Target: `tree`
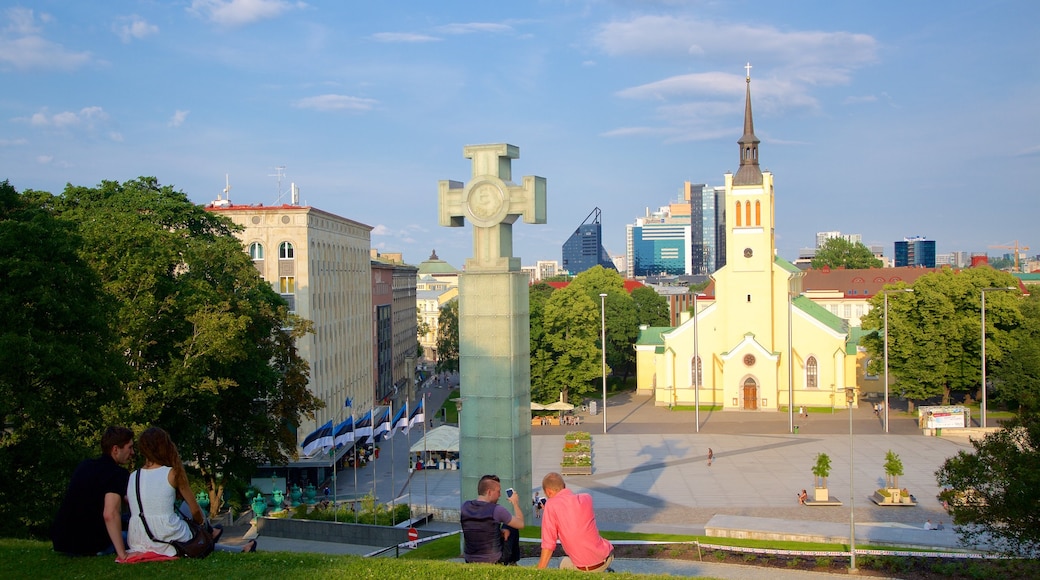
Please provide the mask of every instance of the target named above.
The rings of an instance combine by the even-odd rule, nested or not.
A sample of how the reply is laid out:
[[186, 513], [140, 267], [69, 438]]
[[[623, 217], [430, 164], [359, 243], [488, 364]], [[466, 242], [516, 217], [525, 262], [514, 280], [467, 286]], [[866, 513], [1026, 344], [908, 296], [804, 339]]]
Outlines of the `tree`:
[[981, 439], [971, 439], [973, 452], [961, 451], [955, 456], [947, 459], [936, 473], [937, 481], [943, 489], [939, 496], [948, 505], [959, 535], [964, 543], [971, 545], [988, 543], [1007, 555], [1034, 557], [1040, 554], [1040, 494], [1040, 415], [1032, 413], [1013, 419], [996, 432]]
[[105, 294], [98, 276], [79, 255], [82, 243], [73, 225], [53, 216], [51, 195], [32, 192], [19, 193], [6, 180], [0, 184], [0, 308], [3, 312], [0, 324], [0, 438], [0, 535], [46, 537], [47, 525], [80, 458], [100, 453], [97, 443], [105, 425], [98, 409], [120, 398], [119, 373], [122, 366], [110, 331], [116, 305]]
[[829, 477], [831, 470], [831, 461], [828, 455], [824, 453], [819, 453], [816, 457], [816, 461], [812, 469], [812, 473], [815, 475], [814, 483], [814, 487], [823, 489], [827, 488], [827, 478]]
[[[617, 271], [597, 265], [577, 275], [570, 285], [587, 295], [598, 308], [600, 304], [600, 293], [608, 294], [604, 300], [604, 324], [607, 343], [606, 348], [607, 365], [616, 373], [623, 373], [623, 380], [627, 380], [628, 374], [634, 366], [635, 356], [633, 346], [638, 336], [638, 324], [635, 304], [631, 296], [625, 291], [623, 279]], [[599, 316], [592, 331], [598, 336], [601, 332]]]
[[544, 326], [544, 314], [545, 306], [554, 291], [553, 287], [541, 281], [531, 286], [529, 290], [530, 334], [530, 355], [532, 400], [536, 402], [551, 402], [557, 399], [538, 398], [538, 393], [549, 395], [551, 390], [545, 382], [550, 370], [554, 363], [552, 351], [547, 339]]
[[670, 314], [668, 301], [653, 289], [645, 286], [634, 289], [631, 294], [635, 309], [637, 325], [644, 325], [654, 327], [661, 327], [670, 326]]
[[422, 359], [425, 353], [422, 343], [424, 337], [431, 332], [430, 325], [424, 320], [420, 309], [416, 308], [417, 321], [416, 325], [417, 331], [416, 355], [416, 360]]
[[441, 306], [438, 321], [438, 329], [436, 345], [437, 356], [436, 371], [441, 372], [459, 371], [459, 323], [458, 319], [459, 309], [459, 300], [455, 298]]
[[821, 269], [825, 267], [853, 269], [879, 268], [883, 266], [883, 262], [875, 257], [872, 251], [860, 242], [852, 242], [843, 237], [828, 238], [817, 250], [811, 263], [812, 269]]
[[[1021, 324], [1010, 331], [1011, 345], [1003, 359], [993, 370], [994, 384], [989, 392], [995, 394], [995, 399], [1022, 414], [1040, 412], [1040, 294], [1035, 292], [1021, 300], [1019, 307], [1022, 318]], [[995, 294], [1005, 294], [1001, 292], [987, 295], [987, 325], [989, 322], [989, 303]]]
[[597, 304], [577, 287], [571, 285], [553, 292], [545, 305], [543, 322], [545, 335], [544, 339], [546, 356], [552, 361], [541, 378], [532, 376], [532, 401], [556, 401], [556, 393], [562, 392], [565, 400], [593, 392], [592, 379], [601, 377], [600, 351], [597, 345], [599, 322], [599, 309]]
[[[897, 377], [896, 388], [898, 393], [909, 401], [909, 410], [913, 410], [915, 401], [939, 397], [948, 405], [952, 391], [978, 388], [980, 375], [981, 339], [980, 293], [982, 288], [1014, 286], [1016, 282], [1012, 275], [987, 268], [973, 268], [956, 272], [947, 269], [922, 276], [913, 285], [913, 293], [890, 293], [888, 314], [890, 375]], [[987, 292], [987, 361], [999, 364], [1011, 342], [1010, 331], [1019, 324], [1018, 298], [1014, 292]], [[883, 375], [884, 353], [882, 330], [884, 326], [883, 294], [879, 292], [871, 300], [871, 310], [862, 320], [863, 329], [874, 329], [861, 340], [870, 355], [869, 372]], [[905, 284], [896, 284], [885, 289], [905, 288]]]
[[307, 389], [309, 367], [296, 350], [296, 340], [311, 330], [310, 323], [289, 314], [286, 303], [258, 273], [234, 234], [235, 226], [224, 217], [192, 204], [183, 193], [161, 185], [152, 177], [123, 183], [103, 182], [98, 188], [68, 187], [54, 204], [62, 218], [78, 224], [85, 243], [82, 252], [117, 303], [116, 344], [128, 373], [123, 381], [124, 402], [101, 409], [104, 417], [140, 428], [154, 423], [167, 428], [183, 455], [204, 479], [211, 498], [211, 512], [217, 512], [227, 478], [246, 477], [257, 464], [285, 462], [296, 453], [296, 430], [303, 416], [310, 416], [322, 404]]
[[884, 469], [886, 476], [886, 486], [891, 489], [896, 489], [899, 487], [898, 482], [898, 477], [904, 475], [903, 464], [897, 453], [888, 450], [885, 457]]

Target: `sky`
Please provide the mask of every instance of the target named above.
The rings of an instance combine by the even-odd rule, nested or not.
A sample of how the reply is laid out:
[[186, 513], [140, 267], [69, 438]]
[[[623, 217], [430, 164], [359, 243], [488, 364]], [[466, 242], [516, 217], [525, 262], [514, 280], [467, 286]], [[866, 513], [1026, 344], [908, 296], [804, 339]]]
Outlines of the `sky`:
[[1001, 256], [1014, 243], [1040, 251], [1036, 225], [1040, 204], [1040, 3], [1031, 0], [919, 2], [894, 1], [536, 0], [519, 2], [220, 0], [67, 2], [3, 0], [0, 11], [0, 176], [17, 188], [60, 192], [65, 188], [153, 176], [201, 204], [216, 200], [228, 183], [234, 204], [287, 204], [291, 182], [299, 188], [303, 203], [371, 226], [373, 247], [417, 265], [433, 252], [459, 269], [472, 253], [472, 229], [438, 226], [438, 181], [469, 181], [472, 167], [462, 152], [466, 145], [509, 142], [521, 150], [512, 167], [514, 183], [533, 174], [547, 179], [547, 224], [514, 224], [514, 253], [527, 266], [540, 259], [561, 260], [561, 245], [597, 206], [602, 210], [604, 245], [611, 254], [625, 253], [625, 224], [678, 198], [684, 181], [722, 186], [725, 172], [737, 172], [747, 63], [762, 167], [775, 173], [777, 253], [792, 261], [822, 230], [856, 234], [892, 254], [893, 242], [914, 235], [937, 241], [937, 252], [966, 251]]

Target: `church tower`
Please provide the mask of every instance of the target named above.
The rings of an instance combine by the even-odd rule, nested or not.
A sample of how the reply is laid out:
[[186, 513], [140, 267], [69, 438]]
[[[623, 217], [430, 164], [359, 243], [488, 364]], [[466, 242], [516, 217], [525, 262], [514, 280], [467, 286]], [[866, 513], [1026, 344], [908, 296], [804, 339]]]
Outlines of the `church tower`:
[[[729, 275], [718, 277], [718, 293], [741, 298], [732, 306], [737, 308], [741, 319], [752, 321], [773, 321], [773, 264], [775, 255], [773, 175], [762, 171], [759, 164], [759, 141], [754, 132], [750, 86], [750, 64], [748, 67], [743, 135], [739, 140], [739, 167], [736, 174], [725, 174], [726, 226], [726, 262]], [[776, 329], [758, 328], [755, 336], [768, 348], [773, 348]], [[728, 341], [738, 341], [739, 335], [726, 337]], [[734, 332], [741, 333], [747, 330], [734, 328]]]

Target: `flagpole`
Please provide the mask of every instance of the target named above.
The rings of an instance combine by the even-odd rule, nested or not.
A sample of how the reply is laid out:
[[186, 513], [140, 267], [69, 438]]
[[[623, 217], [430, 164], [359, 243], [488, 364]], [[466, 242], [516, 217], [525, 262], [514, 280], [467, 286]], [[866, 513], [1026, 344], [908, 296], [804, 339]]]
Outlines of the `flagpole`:
[[423, 393], [423, 431], [424, 453], [424, 457], [428, 463], [424, 467], [424, 472], [423, 476], [424, 482], [425, 508], [425, 512], [429, 515], [428, 484], [428, 480], [427, 471], [429, 459], [428, 458], [427, 441], [426, 436], [427, 432], [425, 415], [427, 408], [425, 404], [426, 398], [426, 393]]
[[[391, 442], [391, 503], [392, 525], [396, 525], [396, 515], [394, 510], [396, 501], [394, 460], [395, 458], [395, 454], [393, 442]], [[393, 409], [393, 403], [391, 399], [389, 416], [392, 422], [395, 420]], [[390, 426], [392, 430], [388, 432], [393, 434], [396, 429], [396, 422]]]
[[[377, 500], [376, 489], [376, 477], [375, 454], [376, 444], [375, 437], [376, 421], [374, 399], [373, 401], [371, 427], [373, 433], [370, 437], [373, 447], [371, 464], [372, 470], [372, 484], [373, 506]], [[373, 519], [373, 524], [375, 523]]]
[[[355, 520], [355, 524], [358, 524], [357, 505], [357, 488], [358, 484], [357, 473], [357, 465], [358, 461], [357, 452], [357, 435], [356, 424], [355, 422], [354, 436], [352, 448], [351, 450], [354, 475], [354, 489], [352, 505], [352, 511], [354, 512]], [[352, 422], [354, 418], [353, 411], [351, 412]]]

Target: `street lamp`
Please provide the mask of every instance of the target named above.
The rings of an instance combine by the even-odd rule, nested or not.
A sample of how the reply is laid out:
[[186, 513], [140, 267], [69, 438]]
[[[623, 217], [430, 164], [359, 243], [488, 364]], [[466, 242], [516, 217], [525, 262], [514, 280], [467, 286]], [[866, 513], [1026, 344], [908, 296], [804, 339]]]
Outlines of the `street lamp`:
[[850, 387], [846, 387], [846, 396], [849, 415], [850, 473], [850, 565], [849, 572], [854, 573], [858, 572], [856, 564], [855, 541], [855, 530], [854, 507], [855, 500], [854, 483], [854, 452], [853, 423], [852, 418], [853, 410], [852, 405], [855, 399], [855, 388]]
[[693, 300], [694, 358], [693, 379], [695, 394], [695, 413], [696, 433], [699, 433], [700, 420], [699, 415], [699, 392], [701, 385], [701, 363], [699, 355], [698, 309], [698, 298], [705, 295], [698, 293], [693, 293]]
[[1013, 287], [992, 287], [981, 289], [981, 379], [982, 383], [981, 392], [981, 427], [986, 429], [987, 423], [986, 413], [987, 411], [987, 394], [986, 361], [986, 291], [1002, 291], [1017, 290]]
[[794, 410], [793, 391], [794, 373], [793, 350], [793, 302], [794, 296], [789, 287], [788, 292], [788, 334], [787, 338], [788, 342], [788, 373], [789, 397], [788, 401], [789, 413], [789, 432], [794, 434]]
[[884, 301], [884, 427], [885, 433], [889, 433], [889, 384], [888, 339], [888, 294], [892, 292], [914, 292], [913, 288], [902, 288], [898, 289], [882, 290]]
[[607, 419], [606, 415], [607, 399], [606, 361], [605, 325], [605, 303], [606, 293], [600, 293], [601, 303], [601, 341], [602, 363], [603, 412], [603, 433], [607, 434]]

